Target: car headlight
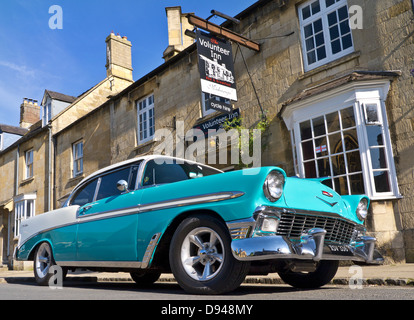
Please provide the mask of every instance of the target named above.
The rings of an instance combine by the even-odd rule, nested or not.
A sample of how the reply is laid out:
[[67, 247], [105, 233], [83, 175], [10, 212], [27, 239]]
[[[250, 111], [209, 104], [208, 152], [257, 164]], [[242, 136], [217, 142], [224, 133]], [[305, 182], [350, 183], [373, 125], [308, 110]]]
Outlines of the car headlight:
[[285, 181], [285, 177], [284, 176], [281, 172], [274, 170], [269, 173], [264, 183], [263, 188], [264, 193], [267, 199], [273, 202], [277, 201], [282, 195]]
[[368, 200], [365, 198], [363, 198], [359, 203], [356, 210], [357, 217], [362, 221], [363, 221], [367, 218], [368, 210]]

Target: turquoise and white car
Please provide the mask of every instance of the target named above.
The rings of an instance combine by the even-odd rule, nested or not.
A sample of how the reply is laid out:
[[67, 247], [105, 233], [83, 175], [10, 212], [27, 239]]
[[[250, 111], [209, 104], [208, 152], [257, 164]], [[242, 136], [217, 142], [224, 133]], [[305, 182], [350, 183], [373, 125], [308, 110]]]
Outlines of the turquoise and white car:
[[47, 285], [52, 276], [51, 267], [58, 264], [64, 270], [82, 268], [99, 271], [130, 272], [134, 281], [141, 285], [147, 285], [156, 281], [162, 273], [172, 273], [182, 288], [188, 292], [200, 294], [217, 294], [231, 291], [239, 286], [247, 274], [265, 274], [277, 271], [285, 282], [296, 287], [318, 287], [327, 283], [334, 277], [340, 260], [348, 260], [369, 264], [379, 264], [384, 261], [375, 248], [375, 238], [366, 236], [363, 224], [368, 212], [369, 199], [364, 195], [341, 196], [318, 180], [290, 178], [279, 167], [264, 167], [224, 173], [212, 167], [182, 159], [160, 156], [147, 156], [126, 161], [98, 171], [85, 179], [75, 188], [62, 208], [26, 220], [22, 223], [19, 242], [15, 254], [16, 259], [34, 261], [34, 275], [39, 285]]

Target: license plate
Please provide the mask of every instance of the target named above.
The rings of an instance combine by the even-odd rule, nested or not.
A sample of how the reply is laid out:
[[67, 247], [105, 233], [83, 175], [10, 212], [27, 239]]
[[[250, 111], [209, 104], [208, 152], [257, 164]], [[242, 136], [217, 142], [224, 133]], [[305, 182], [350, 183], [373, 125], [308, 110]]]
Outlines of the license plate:
[[342, 255], [351, 256], [353, 255], [352, 251], [347, 247], [349, 246], [343, 245], [328, 245], [328, 246], [330, 249], [332, 254], [337, 255]]

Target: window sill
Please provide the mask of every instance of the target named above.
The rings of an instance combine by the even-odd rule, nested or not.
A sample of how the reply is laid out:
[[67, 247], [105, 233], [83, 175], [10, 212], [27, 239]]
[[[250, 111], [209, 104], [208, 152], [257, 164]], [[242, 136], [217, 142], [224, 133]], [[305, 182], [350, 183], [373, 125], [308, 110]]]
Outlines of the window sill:
[[336, 67], [340, 65], [348, 62], [352, 60], [356, 59], [360, 57], [361, 53], [360, 51], [356, 51], [338, 59], [330, 62], [326, 64], [305, 72], [300, 75], [299, 75], [298, 79], [301, 80], [311, 77], [319, 73]]
[[148, 153], [152, 148], [156, 141], [152, 139], [151, 140], [144, 142], [136, 146], [133, 150], [136, 154], [137, 155]]
[[83, 173], [79, 175], [78, 175], [75, 177], [70, 178], [68, 182], [71, 183], [75, 181], [80, 181], [85, 177]]
[[29, 177], [31, 178], [28, 178], [24, 180], [20, 183], [20, 186], [23, 186], [28, 184], [32, 182], [33, 180], [34, 182], [34, 177]]

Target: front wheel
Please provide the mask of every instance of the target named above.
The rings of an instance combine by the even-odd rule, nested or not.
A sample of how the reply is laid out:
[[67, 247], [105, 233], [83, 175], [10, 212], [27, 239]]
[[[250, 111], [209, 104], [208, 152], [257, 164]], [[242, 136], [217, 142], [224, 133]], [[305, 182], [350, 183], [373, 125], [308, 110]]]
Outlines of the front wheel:
[[250, 264], [236, 260], [231, 251], [231, 239], [228, 231], [225, 225], [219, 220], [214, 217], [203, 215], [186, 218], [176, 230], [171, 242], [169, 259], [172, 271], [177, 281], [181, 287], [189, 293], [202, 294], [220, 294], [234, 290], [241, 284], [248, 272]]
[[53, 257], [52, 250], [50, 246], [47, 242], [43, 242], [45, 243], [40, 244], [35, 253], [34, 262], [34, 274], [36, 282], [41, 286], [45, 286], [49, 284], [49, 281], [53, 274], [52, 272], [49, 272], [51, 267], [55, 265]]
[[279, 272], [279, 275], [284, 282], [294, 287], [299, 288], [317, 288], [322, 286], [328, 283], [332, 280], [336, 273], [338, 269], [339, 261], [322, 260], [318, 264], [316, 270], [312, 272], [297, 272], [289, 271]]

